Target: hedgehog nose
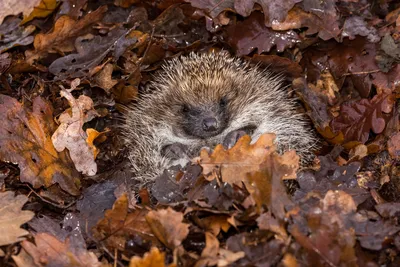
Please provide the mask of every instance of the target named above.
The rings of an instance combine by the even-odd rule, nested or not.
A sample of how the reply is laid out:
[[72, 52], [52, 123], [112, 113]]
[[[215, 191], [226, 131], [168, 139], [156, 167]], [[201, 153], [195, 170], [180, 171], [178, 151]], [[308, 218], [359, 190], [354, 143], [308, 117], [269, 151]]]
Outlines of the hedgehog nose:
[[217, 130], [218, 126], [217, 120], [215, 118], [209, 117], [210, 118], [205, 118], [203, 121], [203, 130], [209, 132]]

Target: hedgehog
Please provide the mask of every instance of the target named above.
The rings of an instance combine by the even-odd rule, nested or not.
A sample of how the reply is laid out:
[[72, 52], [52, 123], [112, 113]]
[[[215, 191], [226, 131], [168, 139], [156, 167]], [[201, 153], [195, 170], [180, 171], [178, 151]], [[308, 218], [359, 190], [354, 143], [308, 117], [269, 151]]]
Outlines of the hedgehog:
[[262, 133], [275, 133], [277, 149], [281, 152], [294, 149], [300, 155], [302, 163], [310, 161], [316, 144], [316, 138], [304, 115], [296, 111], [296, 99], [289, 98], [283, 82], [283, 77], [259, 66], [253, 66], [248, 62], [232, 56], [226, 51], [197, 54], [193, 53], [165, 62], [161, 70], [155, 74], [146, 91], [133, 105], [126, 108], [123, 132], [129, 151], [129, 157], [133, 168], [135, 179], [146, 183], [153, 181], [166, 169], [178, 165], [184, 166], [192, 158], [197, 156], [202, 148], [212, 149], [216, 144], [222, 144], [227, 149], [232, 147], [242, 135], [249, 134], [254, 143]]

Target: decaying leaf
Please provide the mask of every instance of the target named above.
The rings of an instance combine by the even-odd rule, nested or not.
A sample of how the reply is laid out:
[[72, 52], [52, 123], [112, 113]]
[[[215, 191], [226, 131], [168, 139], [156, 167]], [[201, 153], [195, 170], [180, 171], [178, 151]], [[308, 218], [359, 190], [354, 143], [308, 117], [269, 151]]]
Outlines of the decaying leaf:
[[164, 252], [160, 252], [158, 248], [156, 247], [152, 247], [150, 251], [143, 256], [143, 258], [141, 258], [137, 256], [132, 257], [129, 264], [129, 267], [174, 267], [177, 265], [172, 263], [167, 266], [165, 263], [165, 254]]
[[28, 241], [21, 242], [22, 250], [19, 255], [12, 257], [19, 267], [28, 266], [33, 266], [37, 267], [46, 266], [54, 266], [67, 267], [71, 266], [82, 267], [100, 267], [101, 265], [96, 256], [93, 252], [89, 252], [84, 248], [78, 247], [67, 238], [65, 242], [61, 242], [55, 237], [49, 234], [43, 233], [35, 234], [35, 244]]
[[183, 214], [175, 211], [169, 207], [170, 208], [155, 211], [151, 211], [146, 215], [146, 219], [156, 237], [166, 246], [171, 249], [178, 247], [181, 243], [187, 236], [189, 232], [189, 224], [183, 223]]
[[98, 9], [88, 14], [80, 20], [75, 20], [67, 16], [62, 16], [55, 22], [53, 30], [49, 33], [40, 33], [35, 36], [34, 45], [35, 50], [26, 51], [27, 62], [31, 64], [36, 60], [45, 57], [49, 53], [71, 52], [75, 49], [74, 44], [75, 39], [79, 36], [85, 35], [91, 31], [91, 27], [102, 18], [107, 10], [107, 6], [103, 6]]
[[103, 219], [99, 221], [93, 229], [93, 233], [96, 239], [105, 242], [108, 247], [113, 249], [117, 249], [121, 251], [125, 251], [125, 244], [128, 239], [135, 237], [140, 239], [144, 246], [146, 244], [155, 246], [155, 245], [159, 244], [156, 238], [155, 238], [149, 225], [146, 221], [145, 216], [148, 212], [146, 209], [136, 209], [132, 212], [128, 214], [128, 199], [125, 193], [119, 198], [115, 202], [112, 209], [106, 211]]
[[94, 68], [101, 63], [102, 60], [106, 57], [108, 53], [113, 52], [113, 57], [115, 61], [121, 56], [128, 47], [133, 46], [138, 46], [144, 43], [147, 39], [148, 35], [144, 34], [138, 36], [136, 35], [131, 36], [132, 29], [126, 29], [123, 27], [116, 27], [105, 36], [94, 36], [90, 34], [80, 37], [75, 40], [75, 47], [78, 53], [67, 55], [56, 60], [49, 66], [49, 71], [54, 74], [60, 79], [70, 76], [74, 78], [76, 77], [91, 76]]
[[23, 236], [27, 235], [29, 232], [25, 230], [20, 228], [21, 225], [29, 221], [34, 217], [34, 213], [30, 211], [25, 211], [21, 210], [23, 205], [28, 201], [27, 197], [23, 195], [14, 196], [15, 192], [7, 191], [0, 193], [0, 246], [2, 246], [15, 243], [23, 240]]
[[0, 54], [14, 47], [19, 46], [24, 46], [28, 45], [32, 43], [34, 38], [31, 34], [35, 31], [36, 27], [32, 25], [25, 27], [20, 27], [21, 19], [14, 17], [7, 17], [0, 26]]
[[4, 95], [0, 95], [0, 119], [2, 122], [2, 127], [0, 127], [0, 159], [4, 161], [9, 161], [18, 164], [21, 170], [20, 181], [30, 183], [36, 188], [43, 186], [48, 187], [57, 182], [62, 189], [72, 194], [78, 194], [79, 180], [79, 175], [75, 170], [65, 152], [57, 153], [51, 141], [51, 135], [54, 131], [56, 126], [53, 120], [53, 110], [49, 103], [37, 96], [33, 101], [32, 110], [25, 107], [15, 99]]
[[88, 122], [98, 115], [93, 106], [93, 102], [89, 97], [82, 95], [77, 99], [72, 96], [71, 91], [75, 88], [71, 88], [71, 90], [62, 89], [60, 94], [67, 99], [71, 107], [71, 114], [67, 111], [60, 115], [59, 120], [60, 124], [59, 126], [52, 136], [52, 141], [56, 150], [60, 152], [67, 148], [76, 169], [86, 175], [91, 176], [96, 174], [97, 170], [97, 166], [95, 159], [97, 152], [93, 145], [88, 142], [88, 131], [84, 132], [82, 128], [84, 123]]

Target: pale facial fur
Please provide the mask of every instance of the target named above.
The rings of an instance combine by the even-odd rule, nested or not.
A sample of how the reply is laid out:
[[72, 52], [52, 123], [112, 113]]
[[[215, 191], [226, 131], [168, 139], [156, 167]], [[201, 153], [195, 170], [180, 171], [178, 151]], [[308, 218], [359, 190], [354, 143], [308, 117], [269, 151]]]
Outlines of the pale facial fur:
[[[148, 180], [154, 180], [164, 169], [177, 164], [184, 164], [192, 157], [197, 156], [202, 147], [212, 148], [217, 144], [222, 143], [229, 133], [242, 129], [252, 129], [251, 133], [253, 142], [263, 133], [274, 132], [277, 136], [276, 142], [280, 152], [290, 149], [295, 149], [305, 162], [311, 158], [313, 148], [316, 142], [314, 135], [301, 114], [296, 114], [294, 101], [287, 98], [286, 92], [282, 87], [282, 81], [280, 77], [255, 67], [250, 67], [248, 63], [230, 56], [225, 52], [202, 54], [192, 54], [188, 56], [175, 59], [165, 64], [162, 71], [157, 74], [150, 86], [151, 92], [143, 96], [136, 105], [128, 108], [124, 130], [124, 134], [130, 147], [130, 158], [137, 179]], [[162, 149], [176, 143], [182, 144], [187, 147], [187, 154], [183, 158], [171, 160], [162, 155]], [[204, 123], [206, 118], [208, 123], [211, 117], [211, 126]]]

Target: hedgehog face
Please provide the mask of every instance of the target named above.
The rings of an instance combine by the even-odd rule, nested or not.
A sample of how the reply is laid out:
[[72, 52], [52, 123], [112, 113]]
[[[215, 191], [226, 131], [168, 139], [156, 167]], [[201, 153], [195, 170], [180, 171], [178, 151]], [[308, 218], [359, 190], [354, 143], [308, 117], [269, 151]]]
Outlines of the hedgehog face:
[[227, 103], [227, 98], [221, 98], [218, 102], [214, 101], [204, 104], [188, 104], [186, 103], [181, 105], [180, 115], [181, 119], [181, 125], [183, 130], [187, 135], [197, 137], [202, 139], [211, 137], [219, 134], [226, 128], [228, 120]]

